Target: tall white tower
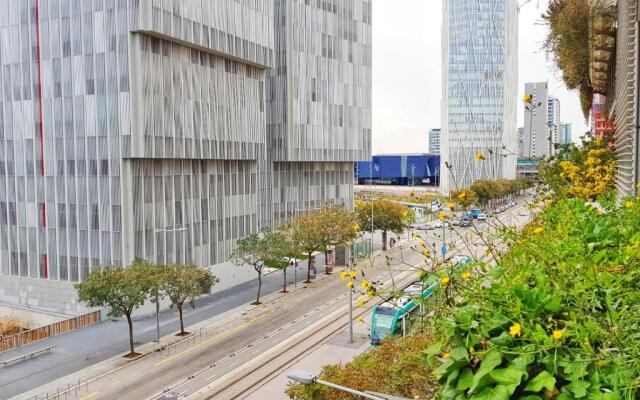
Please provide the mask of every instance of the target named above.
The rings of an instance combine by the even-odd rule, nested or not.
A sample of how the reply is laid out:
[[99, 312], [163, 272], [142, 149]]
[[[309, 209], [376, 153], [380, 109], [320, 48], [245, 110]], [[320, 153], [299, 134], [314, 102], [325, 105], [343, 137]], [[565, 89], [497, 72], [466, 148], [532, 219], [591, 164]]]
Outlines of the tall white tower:
[[[516, 170], [517, 136], [516, 115], [518, 102], [517, 95], [517, 70], [518, 6], [516, 0], [443, 0], [443, 70], [442, 117], [441, 148], [442, 176], [441, 192], [447, 193], [458, 188], [468, 187], [478, 179], [514, 179]], [[479, 151], [486, 159], [479, 161], [474, 158]], [[445, 161], [452, 166], [449, 172], [445, 166]]]

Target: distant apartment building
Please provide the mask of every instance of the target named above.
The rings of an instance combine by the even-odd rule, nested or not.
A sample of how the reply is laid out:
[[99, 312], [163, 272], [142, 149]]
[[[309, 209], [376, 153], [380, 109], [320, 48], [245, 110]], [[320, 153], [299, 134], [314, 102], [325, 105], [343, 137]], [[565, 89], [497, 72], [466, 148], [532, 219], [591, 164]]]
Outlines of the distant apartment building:
[[355, 160], [369, 158], [371, 125], [371, 4], [370, 0], [312, 2], [215, 0], [211, 1], [43, 1], [3, 0], [0, 9], [0, 301], [70, 312], [78, 311], [72, 284], [83, 279], [95, 265], [127, 265], [137, 256], [153, 262], [210, 265], [229, 260], [237, 239], [324, 202], [352, 204], [352, 165]]
[[[442, 58], [443, 70], [441, 160], [451, 166], [450, 172], [445, 171], [442, 175], [441, 192], [448, 193], [456, 187], [467, 187], [479, 179], [514, 178], [516, 171], [516, 155], [503, 149], [516, 149], [517, 115], [517, 80], [518, 5], [516, 0], [449, 0], [443, 2]], [[477, 153], [483, 153], [485, 160], [476, 160]]]
[[550, 96], [548, 100], [547, 113], [547, 126], [549, 130], [549, 134], [548, 139], [550, 142], [550, 155], [555, 154], [555, 144], [559, 143], [560, 115], [560, 103], [558, 99], [554, 97]]
[[534, 82], [525, 84], [525, 94], [532, 96], [531, 104], [524, 106], [524, 117], [523, 150], [522, 157], [533, 158], [539, 158], [545, 156], [549, 156], [555, 154], [555, 148], [554, 144], [559, 142], [560, 112], [560, 103], [558, 99], [548, 95], [548, 82]]
[[524, 145], [525, 138], [524, 135], [524, 127], [520, 127], [519, 129], [518, 127], [517, 138], [517, 144], [518, 142], [517, 152], [519, 157], [524, 157], [525, 148]]
[[601, 137], [605, 135], [609, 135], [614, 133], [614, 121], [608, 118], [605, 110], [606, 102], [606, 97], [600, 94], [594, 94], [591, 110], [592, 133], [597, 137]]
[[561, 144], [567, 144], [572, 142], [572, 124], [570, 123], [561, 123], [560, 125], [559, 132], [559, 136], [558, 143]]
[[432, 129], [429, 131], [428, 142], [428, 152], [431, 154], [440, 154], [440, 140], [441, 130], [439, 129]]

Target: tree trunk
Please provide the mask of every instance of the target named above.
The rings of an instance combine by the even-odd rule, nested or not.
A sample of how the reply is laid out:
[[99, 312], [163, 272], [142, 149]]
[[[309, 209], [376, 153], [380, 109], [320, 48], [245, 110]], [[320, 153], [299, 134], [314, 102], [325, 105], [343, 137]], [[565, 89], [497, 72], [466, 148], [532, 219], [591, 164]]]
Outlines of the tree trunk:
[[387, 232], [388, 231], [384, 230], [382, 232], [382, 250], [385, 251], [387, 250]]
[[129, 339], [130, 351], [129, 355], [131, 355], [135, 354], [134, 348], [133, 331], [133, 327], [130, 313], [125, 313], [127, 319], [129, 335]]
[[258, 272], [258, 287], [257, 296], [255, 304], [258, 305], [262, 303], [260, 303], [260, 299], [262, 280], [261, 272], [262, 271]]
[[328, 249], [326, 246], [324, 250], [325, 262], [325, 274], [328, 275], [330, 274], [328, 270], [328, 265], [329, 267], [328, 260]]
[[308, 284], [311, 283], [310, 277], [311, 261], [312, 253], [308, 253], [308, 265], [307, 276], [307, 280], [304, 282]]
[[180, 334], [182, 337], [185, 333], [184, 329], [183, 314], [183, 305], [181, 304], [177, 305], [177, 306], [179, 314], [180, 326]]
[[286, 267], [284, 268], [283, 269], [283, 277], [284, 275], [283, 288], [282, 293], [287, 293], [287, 275], [286, 270], [287, 272], [287, 267]]

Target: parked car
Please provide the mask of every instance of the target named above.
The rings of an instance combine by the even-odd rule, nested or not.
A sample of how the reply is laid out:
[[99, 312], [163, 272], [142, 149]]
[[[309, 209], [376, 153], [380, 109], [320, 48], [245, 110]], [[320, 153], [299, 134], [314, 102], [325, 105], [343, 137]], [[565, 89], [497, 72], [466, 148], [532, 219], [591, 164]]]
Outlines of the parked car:
[[433, 229], [442, 228], [444, 227], [444, 223], [441, 221], [437, 220], [430, 223], [430, 225]]
[[481, 210], [477, 208], [473, 208], [472, 210], [471, 208], [471, 216], [473, 219], [477, 219], [479, 214], [481, 213]]
[[460, 221], [460, 227], [467, 227], [471, 225], [471, 220], [468, 218], [462, 218]]
[[482, 221], [487, 219], [487, 215], [484, 213], [482, 212], [478, 214], [477, 219], [481, 221]]
[[450, 224], [452, 226], [459, 226], [460, 224], [460, 220], [456, 218], [452, 218], [454, 219], [451, 219]]

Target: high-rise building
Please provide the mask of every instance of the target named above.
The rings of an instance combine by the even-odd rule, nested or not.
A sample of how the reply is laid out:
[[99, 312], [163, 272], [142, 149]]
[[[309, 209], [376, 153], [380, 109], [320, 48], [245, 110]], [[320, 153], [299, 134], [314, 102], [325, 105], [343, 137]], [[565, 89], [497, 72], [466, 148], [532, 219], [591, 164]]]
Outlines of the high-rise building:
[[548, 100], [547, 117], [547, 126], [549, 129], [549, 136], [551, 143], [550, 151], [550, 155], [555, 154], [555, 148], [554, 144], [559, 143], [560, 112], [560, 103], [558, 99], [552, 96], [550, 96]]
[[432, 154], [440, 154], [440, 140], [441, 130], [439, 129], [430, 129], [428, 139], [428, 148], [429, 146], [428, 152]]
[[525, 94], [532, 96], [531, 104], [524, 106], [524, 150], [522, 156], [529, 158], [536, 158], [555, 154], [555, 149], [554, 144], [559, 142], [560, 110], [560, 103], [558, 99], [548, 94], [548, 82], [534, 82], [525, 84]]
[[[517, 0], [444, 0], [443, 4], [444, 18], [442, 39], [443, 69], [441, 160], [451, 166], [450, 173], [443, 167], [441, 191], [445, 193], [458, 187], [467, 187], [479, 179], [514, 178], [516, 167], [516, 143], [518, 7]], [[482, 153], [485, 160], [476, 160], [477, 153]]]
[[559, 135], [559, 139], [558, 143], [561, 144], [567, 144], [572, 142], [572, 124], [570, 123], [562, 123], [560, 124]]
[[[282, 207], [292, 213], [326, 202], [352, 203], [352, 160], [369, 157], [371, 116], [371, 1], [357, 0], [345, 5], [335, 0], [304, 4], [287, 0], [259, 1], [216, 0], [56, 1], [3, 0], [0, 9], [0, 301], [70, 312], [78, 310], [73, 285], [98, 265], [127, 265], [137, 256], [153, 262], [210, 265], [228, 260], [237, 239], [280, 220]], [[286, 129], [274, 130], [274, 114], [286, 117]]]
[[371, 127], [372, 38], [371, 23], [372, 15], [371, 0], [351, 0], [307, 1], [275, 0], [275, 67], [269, 73], [267, 96], [267, 133], [273, 170], [271, 205], [276, 224], [298, 213], [325, 203], [341, 202], [351, 206], [353, 201], [353, 161], [371, 159]]
[[524, 131], [524, 127], [520, 127], [518, 128], [517, 139], [518, 146], [517, 148], [517, 152], [519, 157], [523, 157], [524, 156], [525, 148], [524, 144], [525, 140]]

